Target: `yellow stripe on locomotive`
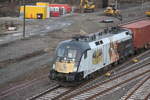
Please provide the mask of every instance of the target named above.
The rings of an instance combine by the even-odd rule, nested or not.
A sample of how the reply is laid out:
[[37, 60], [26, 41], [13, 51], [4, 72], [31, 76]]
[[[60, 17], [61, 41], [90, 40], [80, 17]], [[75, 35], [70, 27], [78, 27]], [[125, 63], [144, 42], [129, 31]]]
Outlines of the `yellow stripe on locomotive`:
[[56, 62], [55, 67], [55, 69], [57, 72], [66, 73], [74, 72], [74, 67], [75, 63], [73, 62], [68, 62], [62, 61], [64, 62]]

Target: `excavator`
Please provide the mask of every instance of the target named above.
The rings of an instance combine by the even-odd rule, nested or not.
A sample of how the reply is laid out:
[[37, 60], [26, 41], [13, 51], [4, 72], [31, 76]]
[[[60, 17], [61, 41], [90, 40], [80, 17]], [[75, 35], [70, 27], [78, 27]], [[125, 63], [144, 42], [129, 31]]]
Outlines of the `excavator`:
[[113, 16], [120, 15], [120, 10], [118, 10], [118, 4], [117, 0], [115, 0], [115, 3], [113, 3], [106, 8], [106, 10], [104, 10], [104, 14], [108, 16], [112, 16], [113, 14]]
[[146, 11], [145, 13], [149, 18], [150, 16], [150, 11]]
[[80, 0], [80, 11], [81, 13], [86, 12], [94, 12], [95, 8], [94, 0]]
[[104, 14], [108, 16], [116, 15], [120, 14], [120, 11], [113, 6], [115, 5], [109, 5], [106, 9], [105, 11], [104, 9]]

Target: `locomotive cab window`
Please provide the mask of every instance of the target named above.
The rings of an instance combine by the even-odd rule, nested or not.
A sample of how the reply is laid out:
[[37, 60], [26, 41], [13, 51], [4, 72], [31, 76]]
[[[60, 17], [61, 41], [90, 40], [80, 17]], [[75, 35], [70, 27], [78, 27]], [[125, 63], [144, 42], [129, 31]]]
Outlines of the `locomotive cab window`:
[[100, 44], [104, 44], [103, 43], [102, 39], [100, 42], [99, 40]]
[[76, 50], [68, 49], [67, 57], [70, 58], [75, 58], [76, 57], [76, 53], [77, 51]]
[[74, 59], [76, 57], [77, 51], [77, 50], [72, 49], [68, 48], [70, 49], [64, 48], [59, 48], [57, 52], [57, 56], [60, 57], [66, 57], [70, 59]]
[[99, 41], [94, 43], [97, 45], [100, 45]]
[[103, 44], [103, 41], [101, 40], [96, 42], [95, 41], [95, 45], [98, 45]]
[[64, 57], [65, 53], [65, 49], [63, 48], [59, 48], [57, 54], [58, 57]]

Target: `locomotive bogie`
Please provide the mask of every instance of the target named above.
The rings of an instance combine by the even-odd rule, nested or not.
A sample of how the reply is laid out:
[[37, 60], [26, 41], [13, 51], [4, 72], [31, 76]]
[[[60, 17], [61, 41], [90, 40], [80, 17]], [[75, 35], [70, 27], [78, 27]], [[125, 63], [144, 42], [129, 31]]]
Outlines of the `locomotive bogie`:
[[79, 81], [83, 80], [83, 72], [79, 72], [67, 73], [61, 73], [54, 70], [51, 70], [49, 76], [50, 79], [60, 81], [68, 81], [72, 82], [75, 81]]

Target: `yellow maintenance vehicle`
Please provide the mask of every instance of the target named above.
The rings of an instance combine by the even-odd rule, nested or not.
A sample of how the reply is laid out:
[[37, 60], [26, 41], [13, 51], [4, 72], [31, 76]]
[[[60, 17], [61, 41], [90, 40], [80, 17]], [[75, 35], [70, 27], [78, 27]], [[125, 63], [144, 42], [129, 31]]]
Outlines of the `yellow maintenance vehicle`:
[[104, 9], [104, 14], [108, 16], [116, 15], [120, 15], [120, 9], [119, 11], [115, 5], [109, 5], [106, 9], [105, 11]]
[[86, 12], [94, 12], [95, 8], [94, 0], [80, 0], [80, 11], [81, 13]]
[[148, 11], [146, 12], [145, 13], [149, 18], [150, 16], [150, 11]]

